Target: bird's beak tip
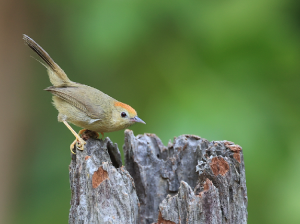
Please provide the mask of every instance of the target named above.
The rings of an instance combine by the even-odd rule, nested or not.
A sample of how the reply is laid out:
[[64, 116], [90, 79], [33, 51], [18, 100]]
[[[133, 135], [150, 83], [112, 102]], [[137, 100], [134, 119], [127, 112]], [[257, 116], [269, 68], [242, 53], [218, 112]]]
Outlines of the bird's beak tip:
[[146, 124], [144, 121], [137, 116], [134, 117], [134, 122], [136, 122]]

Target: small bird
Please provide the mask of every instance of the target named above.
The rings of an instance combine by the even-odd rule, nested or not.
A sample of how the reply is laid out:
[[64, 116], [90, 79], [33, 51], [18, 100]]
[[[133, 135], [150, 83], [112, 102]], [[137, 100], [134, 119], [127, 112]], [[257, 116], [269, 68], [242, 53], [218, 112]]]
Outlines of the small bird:
[[[84, 131], [88, 130], [96, 132], [100, 132], [103, 137], [105, 132], [111, 132], [120, 130], [128, 127], [137, 122], [145, 124], [145, 122], [138, 117], [136, 111], [130, 106], [118, 101], [97, 89], [89, 86], [71, 81], [66, 74], [54, 61], [45, 50], [41, 47], [32, 39], [23, 33], [23, 38], [25, 42], [44, 62], [39, 62], [46, 67], [52, 86], [45, 89], [53, 94], [53, 104], [58, 111], [58, 121], [63, 122], [76, 138], [74, 142], [70, 146], [70, 150], [74, 155], [73, 148], [77, 141], [78, 150], [84, 150], [84, 146], [86, 143], [80, 136]], [[69, 124], [69, 122], [84, 129], [77, 134]]]

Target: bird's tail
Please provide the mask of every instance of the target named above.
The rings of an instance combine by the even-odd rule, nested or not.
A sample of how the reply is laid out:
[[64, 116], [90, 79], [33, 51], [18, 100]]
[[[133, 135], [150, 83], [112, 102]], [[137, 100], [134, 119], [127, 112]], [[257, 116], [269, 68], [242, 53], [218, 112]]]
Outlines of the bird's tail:
[[50, 81], [53, 85], [54, 86], [65, 86], [69, 85], [74, 82], [69, 79], [65, 73], [54, 61], [44, 49], [40, 46], [32, 39], [26, 35], [24, 34], [23, 33], [23, 38], [26, 44], [35, 52], [36, 52], [43, 61], [39, 63], [43, 64], [47, 69]]

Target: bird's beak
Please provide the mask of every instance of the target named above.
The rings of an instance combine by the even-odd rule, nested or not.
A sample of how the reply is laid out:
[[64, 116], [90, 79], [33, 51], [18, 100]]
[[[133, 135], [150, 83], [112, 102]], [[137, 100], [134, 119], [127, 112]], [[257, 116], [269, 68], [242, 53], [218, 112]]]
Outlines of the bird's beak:
[[133, 117], [135, 118], [131, 118], [132, 121], [140, 123], [146, 124], [144, 121], [137, 116]]

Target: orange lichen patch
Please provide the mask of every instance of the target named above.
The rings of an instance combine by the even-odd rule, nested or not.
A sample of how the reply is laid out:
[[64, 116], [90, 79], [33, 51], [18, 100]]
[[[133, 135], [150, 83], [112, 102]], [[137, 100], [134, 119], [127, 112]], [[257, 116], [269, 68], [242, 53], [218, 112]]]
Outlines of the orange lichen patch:
[[241, 151], [242, 150], [241, 146], [237, 145], [233, 144], [235, 143], [229, 142], [225, 142], [224, 145], [232, 151], [235, 152]]
[[232, 142], [226, 142], [224, 143], [226, 147], [227, 147], [232, 151], [234, 152], [233, 156], [235, 160], [236, 159], [239, 163], [241, 162], [240, 151], [242, 150], [241, 146], [237, 145], [236, 145]]
[[205, 182], [203, 187], [204, 187], [203, 191], [202, 191], [196, 196], [202, 197], [204, 193], [208, 191], [211, 187], [212, 185], [213, 187], [213, 185], [212, 181], [207, 178]]
[[207, 178], [204, 184], [204, 191], [208, 191], [213, 184], [212, 181], [211, 181]]
[[164, 220], [162, 216], [161, 212], [159, 212], [158, 219], [157, 223], [155, 224], [175, 224], [177, 223], [168, 220]]
[[85, 156], [85, 160], [88, 160], [90, 157], [91, 156]]
[[125, 109], [130, 113], [134, 115], [136, 115], [137, 114], [135, 110], [130, 106], [126, 104], [119, 102], [115, 102], [114, 106], [115, 105], [117, 107], [121, 107]]
[[226, 174], [229, 169], [229, 165], [222, 157], [218, 158], [220, 157], [214, 157], [211, 162], [210, 165], [211, 168], [215, 176], [216, 175], [221, 174], [223, 177]]
[[242, 150], [241, 146], [237, 145], [230, 145], [232, 146], [227, 146], [231, 151], [236, 152], [237, 152]]
[[196, 196], [201, 197], [202, 197], [204, 193], [204, 191], [202, 191]]
[[92, 184], [93, 188], [97, 188], [104, 180], [108, 179], [108, 175], [107, 171], [103, 170], [102, 166], [101, 168], [100, 166], [97, 171], [94, 172], [92, 179]]
[[240, 164], [241, 160], [240, 153], [239, 152], [235, 152], [233, 155], [234, 159], [236, 159]]

